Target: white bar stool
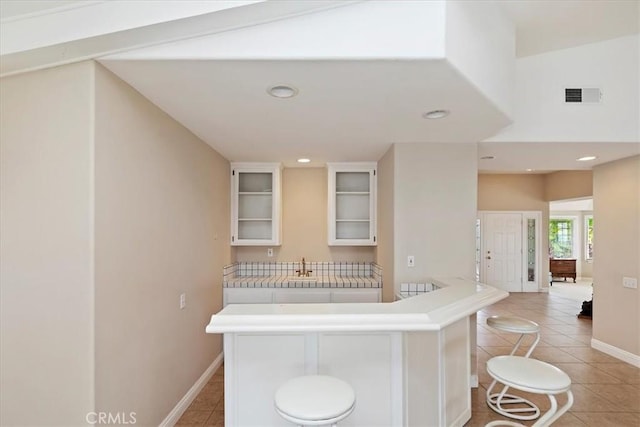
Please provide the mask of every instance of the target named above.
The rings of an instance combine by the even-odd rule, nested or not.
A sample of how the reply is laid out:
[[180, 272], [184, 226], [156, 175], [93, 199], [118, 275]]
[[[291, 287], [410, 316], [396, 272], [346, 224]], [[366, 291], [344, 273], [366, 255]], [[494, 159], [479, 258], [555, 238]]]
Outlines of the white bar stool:
[[[487, 371], [494, 379], [510, 387], [527, 392], [547, 395], [551, 403], [551, 408], [534, 423], [532, 427], [545, 427], [550, 425], [568, 410], [573, 405], [573, 396], [571, 390], [571, 379], [567, 374], [558, 368], [548, 363], [535, 359], [519, 356], [498, 356], [494, 357], [487, 362]], [[523, 424], [504, 420], [497, 420], [489, 423], [484, 427], [489, 427], [501, 425], [510, 426], [524, 426]], [[558, 410], [555, 394], [566, 393], [568, 401]], [[501, 394], [507, 389], [505, 388]]]
[[355, 393], [352, 387], [344, 381], [334, 377], [319, 375], [311, 375], [292, 378], [277, 389], [274, 399], [275, 408], [279, 415], [286, 420], [301, 426], [314, 426], [327, 425], [336, 426], [338, 421], [342, 420], [351, 414], [355, 407]]
[[[496, 412], [504, 416], [520, 420], [532, 420], [540, 417], [540, 410], [533, 402], [515, 395], [506, 393], [509, 386], [505, 385], [501, 392], [494, 394], [493, 389], [498, 382], [494, 379], [487, 391], [486, 398], [487, 405]], [[487, 325], [493, 328], [501, 331], [521, 334], [509, 355], [514, 355], [522, 343], [526, 335], [535, 334], [535, 338], [524, 357], [528, 359], [540, 340], [539, 325], [535, 322], [520, 317], [500, 316], [493, 316], [487, 319]]]

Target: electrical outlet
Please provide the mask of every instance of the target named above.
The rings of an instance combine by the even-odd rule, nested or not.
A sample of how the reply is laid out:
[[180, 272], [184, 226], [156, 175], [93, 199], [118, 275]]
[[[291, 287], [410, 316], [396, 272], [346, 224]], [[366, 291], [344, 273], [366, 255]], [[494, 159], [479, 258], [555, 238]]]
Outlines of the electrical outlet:
[[184, 309], [186, 306], [186, 293], [181, 293], [180, 296], [180, 304], [179, 302], [180, 309]]
[[415, 257], [413, 256], [408, 256], [407, 261], [407, 266], [411, 268], [411, 267], [415, 267]]
[[627, 277], [623, 277], [623, 287], [628, 288], [637, 289], [638, 286], [636, 278]]
[[267, 256], [269, 257], [273, 257], [273, 248], [268, 248], [267, 251]]

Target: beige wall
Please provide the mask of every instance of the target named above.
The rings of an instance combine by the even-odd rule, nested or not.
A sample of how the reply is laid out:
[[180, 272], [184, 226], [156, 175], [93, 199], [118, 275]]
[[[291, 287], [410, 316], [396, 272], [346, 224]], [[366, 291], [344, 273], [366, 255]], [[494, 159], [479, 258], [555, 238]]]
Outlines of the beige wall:
[[[394, 279], [395, 283], [420, 281], [433, 276], [458, 276], [473, 279], [475, 274], [475, 226], [477, 211], [477, 149], [475, 144], [461, 144], [423, 143], [419, 144], [395, 144], [394, 167], [395, 176], [393, 193], [395, 202], [394, 223]], [[407, 255], [415, 255], [415, 268], [407, 267]]]
[[395, 170], [394, 166], [395, 158], [395, 149], [393, 145], [378, 162], [377, 174], [378, 192], [378, 205], [377, 214], [378, 236], [378, 244], [376, 248], [376, 262], [382, 267], [383, 275], [383, 301], [389, 302], [394, 300], [394, 230], [394, 180]]
[[593, 338], [600, 341], [640, 357], [640, 290], [622, 288], [622, 278], [626, 276], [640, 279], [640, 155], [594, 167], [593, 178], [594, 216], [597, 226], [594, 226], [594, 263], [593, 267], [594, 289], [594, 307]]
[[274, 248], [274, 257], [267, 257], [267, 246], [238, 246], [235, 250], [236, 261], [296, 261], [304, 257], [308, 261], [363, 261], [370, 262], [375, 260], [375, 249], [371, 247], [332, 247], [328, 245], [327, 226], [327, 196], [328, 192], [326, 168], [284, 168], [282, 174], [282, 245]]
[[[212, 314], [221, 309], [222, 266], [230, 261], [229, 241], [229, 163], [212, 149], [130, 87], [101, 66], [97, 66], [96, 79], [95, 177], [96, 295], [96, 409], [107, 412], [136, 412], [139, 425], [158, 425], [221, 352], [221, 337], [205, 334], [204, 328]], [[179, 297], [184, 291], [187, 303], [185, 310], [179, 310]]]
[[[548, 174], [480, 174], [478, 178], [478, 211], [542, 211], [541, 240], [542, 255], [546, 254], [548, 244], [549, 202], [555, 200], [562, 200], [589, 197], [593, 196], [592, 171], [561, 171]], [[577, 267], [579, 276], [592, 277], [592, 264], [582, 260]], [[539, 277], [546, 278], [549, 272], [548, 256], [542, 256]], [[544, 280], [539, 283], [542, 288], [547, 287], [548, 282]]]
[[93, 408], [93, 250], [92, 121], [91, 106], [93, 99], [91, 64], [83, 63], [0, 79], [0, 204], [2, 211], [0, 218], [0, 369], [2, 377], [0, 395], [0, 425], [79, 425], [85, 423], [85, 414]]
[[538, 271], [538, 277], [542, 278], [537, 285], [541, 288], [548, 288], [548, 282], [547, 278], [549, 273], [548, 243], [549, 205], [545, 198], [546, 175], [538, 174], [479, 174], [478, 179], [478, 211], [540, 211], [542, 216], [541, 233], [541, 262]]
[[[210, 315], [221, 308], [221, 267], [229, 261], [229, 163], [128, 86], [94, 63], [87, 62], [0, 79], [0, 166], [2, 214], [0, 218], [1, 356], [0, 425], [86, 425], [89, 411], [111, 411], [114, 415], [136, 412], [137, 425], [158, 425], [221, 351], [221, 338], [203, 333]], [[187, 308], [179, 311], [179, 293], [187, 292]]]
[[590, 169], [585, 171], [560, 171], [544, 175], [545, 179], [545, 200], [550, 201], [573, 199], [588, 197], [593, 196], [593, 175]]
[[478, 178], [478, 210], [513, 211], [543, 211], [543, 217], [548, 217], [549, 208], [548, 203], [545, 199], [545, 175], [537, 174], [480, 174]]

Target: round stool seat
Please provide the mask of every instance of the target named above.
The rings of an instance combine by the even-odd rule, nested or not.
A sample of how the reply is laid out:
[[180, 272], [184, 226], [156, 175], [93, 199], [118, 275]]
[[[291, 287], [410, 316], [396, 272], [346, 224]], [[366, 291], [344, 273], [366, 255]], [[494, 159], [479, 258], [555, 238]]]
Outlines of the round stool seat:
[[276, 391], [274, 400], [277, 412], [284, 418], [292, 422], [303, 425], [316, 425], [333, 424], [347, 417], [353, 410], [355, 406], [355, 393], [352, 387], [344, 381], [334, 377], [319, 375], [313, 375], [293, 378], [285, 383]]
[[567, 374], [558, 368], [548, 363], [535, 359], [518, 356], [495, 356], [487, 362], [487, 372], [494, 378], [506, 385], [525, 391], [541, 394], [557, 394], [569, 390], [571, 385], [571, 379]]
[[[536, 421], [532, 427], [546, 427], [550, 425], [566, 412], [573, 404], [573, 395], [571, 391], [571, 379], [565, 372], [550, 364], [539, 360], [526, 357], [509, 355], [492, 357], [487, 363], [487, 371], [494, 380], [487, 393], [487, 402], [493, 410], [505, 416], [522, 420], [528, 420], [538, 417], [539, 408], [527, 400], [506, 394], [507, 389], [512, 388], [538, 394], [546, 394], [550, 402], [550, 409]], [[524, 424], [502, 420], [497, 420], [489, 423], [484, 427], [490, 427], [506, 425], [524, 427]], [[494, 395], [489, 395], [491, 388], [498, 381], [506, 385], [501, 392]], [[566, 402], [560, 409], [555, 396], [561, 393], [566, 393]], [[526, 403], [530, 408], [518, 409], [520, 408], [505, 409], [503, 405]], [[520, 412], [527, 412], [531, 410], [535, 411], [533, 415], [520, 415]]]
[[500, 316], [494, 316], [487, 318], [486, 322], [488, 326], [507, 332], [520, 333], [535, 333], [539, 331], [539, 326], [537, 323], [527, 319], [518, 317]]

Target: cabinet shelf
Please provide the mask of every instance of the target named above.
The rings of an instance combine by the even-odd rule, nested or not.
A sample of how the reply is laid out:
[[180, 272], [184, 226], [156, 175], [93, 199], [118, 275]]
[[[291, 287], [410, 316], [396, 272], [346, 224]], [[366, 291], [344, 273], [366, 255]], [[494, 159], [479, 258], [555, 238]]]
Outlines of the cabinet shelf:
[[232, 163], [231, 220], [231, 245], [240, 246], [280, 245], [280, 237], [281, 233], [280, 218], [281, 205], [280, 196], [280, 181], [281, 165], [274, 163]]
[[364, 163], [328, 163], [328, 186], [328, 215], [329, 245], [344, 246], [371, 246], [376, 245], [376, 225], [375, 221], [376, 209], [376, 163], [372, 162]]

